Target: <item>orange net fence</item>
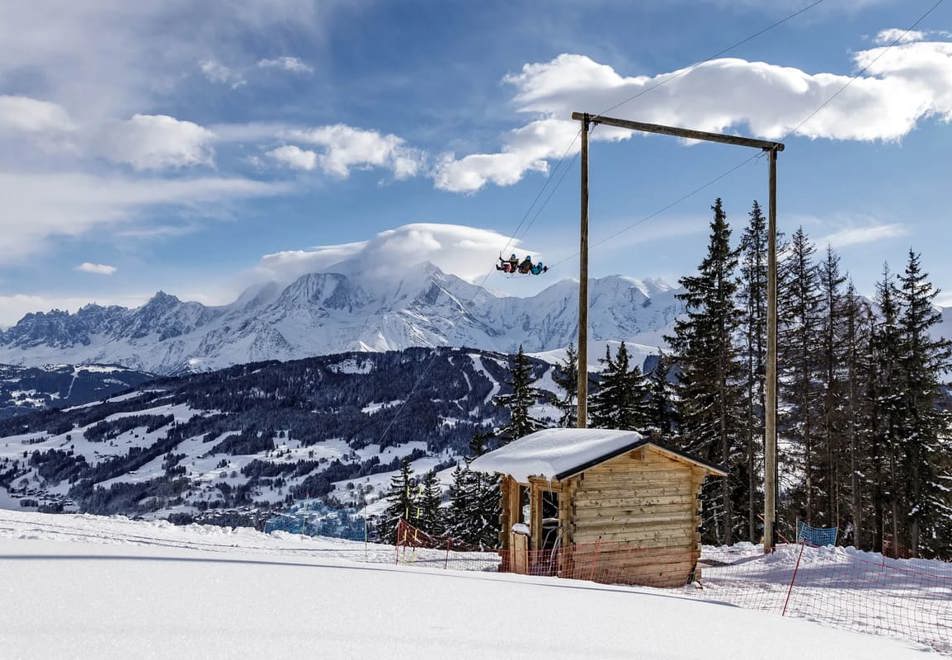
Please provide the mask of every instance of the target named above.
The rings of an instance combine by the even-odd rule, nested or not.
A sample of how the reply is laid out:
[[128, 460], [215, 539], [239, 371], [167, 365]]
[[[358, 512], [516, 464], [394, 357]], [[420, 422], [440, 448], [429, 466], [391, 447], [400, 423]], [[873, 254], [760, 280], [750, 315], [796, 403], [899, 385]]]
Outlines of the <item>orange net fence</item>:
[[619, 542], [601, 542], [538, 550], [522, 547], [483, 552], [448, 538], [429, 535], [403, 521], [398, 528], [395, 562], [455, 570], [506, 572], [592, 581], [602, 583], [667, 589], [685, 597], [729, 603], [739, 607], [804, 618], [855, 631], [905, 638], [952, 655], [952, 564], [925, 560], [892, 559], [850, 548], [781, 544], [773, 554], [764, 555], [760, 546], [742, 544], [726, 547], [703, 546], [699, 559], [687, 549], [679, 553], [666, 548], [642, 548]]

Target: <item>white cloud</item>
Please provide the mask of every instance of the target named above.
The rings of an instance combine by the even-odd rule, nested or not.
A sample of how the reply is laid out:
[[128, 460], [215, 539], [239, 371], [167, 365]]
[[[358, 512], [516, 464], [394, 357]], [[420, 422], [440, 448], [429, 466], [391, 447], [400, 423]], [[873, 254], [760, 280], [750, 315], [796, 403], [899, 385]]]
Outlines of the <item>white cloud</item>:
[[238, 88], [245, 85], [246, 81], [240, 72], [233, 69], [213, 59], [208, 59], [200, 62], [199, 67], [204, 75], [210, 82], [227, 85], [234, 89]]
[[898, 29], [899, 28], [892, 28], [879, 31], [873, 40], [880, 45], [885, 45], [894, 43], [901, 44], [925, 40], [926, 34], [922, 31]]
[[314, 68], [295, 56], [283, 56], [278, 58], [262, 59], [257, 62], [258, 68], [275, 68], [298, 74], [309, 74], [314, 72]]
[[305, 129], [288, 130], [285, 136], [296, 141], [323, 148], [317, 155], [317, 163], [322, 170], [341, 178], [349, 176], [350, 170], [380, 167], [391, 170], [396, 179], [405, 179], [415, 175], [421, 170], [424, 158], [422, 152], [407, 146], [402, 138], [391, 134], [384, 135], [376, 131], [360, 129], [341, 124]]
[[0, 95], [0, 129], [7, 129], [29, 133], [40, 132], [62, 132], [71, 131], [74, 127], [73, 123], [65, 109], [57, 104], [32, 98], [20, 96]]
[[381, 232], [368, 241], [336, 245], [321, 246], [305, 250], [293, 250], [265, 255], [256, 269], [264, 277], [279, 281], [288, 281], [307, 273], [333, 270], [337, 272], [359, 271], [362, 276], [386, 279], [411, 271], [424, 262], [430, 262], [442, 270], [472, 281], [484, 275], [492, 269], [502, 249], [518, 250], [520, 255], [527, 252], [517, 241], [494, 231], [459, 225], [430, 223], [416, 223]]
[[138, 170], [151, 170], [213, 164], [213, 151], [210, 145], [215, 136], [211, 131], [193, 122], [180, 120], [166, 115], [150, 115], [136, 114], [129, 120], [113, 123], [103, 130], [98, 147], [103, 155], [115, 162], [126, 163]]
[[134, 226], [145, 210], [163, 207], [170, 213], [186, 209], [195, 216], [207, 215], [209, 207], [217, 209], [234, 200], [284, 193], [288, 189], [285, 184], [260, 182], [242, 178], [213, 177], [184, 179], [109, 177], [75, 173], [67, 174], [0, 173], [0, 197], [4, 204], [4, 211], [0, 216], [0, 263], [19, 261], [45, 247], [52, 238], [59, 236], [78, 236], [93, 231], [110, 230], [118, 226]]
[[864, 226], [844, 228], [829, 234], [819, 239], [818, 245], [831, 245], [836, 248], [840, 248], [855, 245], [877, 242], [907, 235], [908, 231], [906, 227], [899, 223], [888, 223], [884, 224], [872, 224]]
[[84, 262], [73, 269], [76, 271], [99, 275], [112, 276], [118, 269], [114, 266], [89, 262]]
[[318, 156], [314, 151], [308, 150], [304, 150], [294, 145], [285, 145], [266, 152], [266, 154], [276, 161], [290, 168], [309, 171], [314, 169], [317, 165]]
[[[563, 54], [548, 62], [523, 65], [522, 71], [503, 80], [515, 88], [515, 110], [536, 116], [530, 123], [507, 134], [500, 152], [444, 157], [436, 166], [434, 176], [437, 187], [458, 192], [473, 192], [487, 183], [510, 186], [529, 171], [546, 171], [546, 161], [562, 154], [579, 125], [569, 119], [573, 111], [599, 112], [644, 93], [636, 100], [612, 110], [611, 114], [645, 121], [719, 132], [738, 130], [768, 139], [778, 139], [792, 132], [802, 137], [841, 140], [899, 140], [928, 116], [952, 122], [952, 43], [940, 41], [917, 41], [889, 48], [879, 47], [857, 52], [853, 58], [858, 68], [867, 70], [842, 91], [851, 78], [846, 74], [808, 73], [795, 68], [725, 57], [654, 76], [626, 76], [583, 55]], [[602, 126], [591, 135], [593, 140], [630, 139], [631, 133]], [[804, 123], [808, 116], [836, 93], [837, 97]], [[568, 154], [578, 151], [577, 141]]]
[[346, 3], [305, 0], [235, 0], [224, 3], [165, 0], [158, 2], [130, 2], [126, 0], [87, 0], [83, 2], [63, 2], [56, 0], [36, 0], [29, 2], [0, 2], [0, 78], [22, 80], [29, 71], [28, 87], [19, 92], [52, 100], [88, 118], [125, 117], [155, 106], [154, 101], [165, 98], [186, 79], [181, 73], [196, 70], [197, 63], [215, 58], [226, 62], [243, 60], [249, 41], [280, 30], [281, 35], [292, 29], [297, 37], [319, 45], [335, 13], [346, 8]]
[[565, 150], [566, 146], [578, 130], [574, 123], [553, 119], [542, 119], [510, 132], [502, 153], [472, 154], [456, 160], [452, 155], [444, 155], [438, 163], [434, 172], [435, 185], [440, 189], [456, 192], [473, 192], [487, 183], [505, 186], [517, 183], [527, 171], [549, 172], [547, 159], [558, 158]]

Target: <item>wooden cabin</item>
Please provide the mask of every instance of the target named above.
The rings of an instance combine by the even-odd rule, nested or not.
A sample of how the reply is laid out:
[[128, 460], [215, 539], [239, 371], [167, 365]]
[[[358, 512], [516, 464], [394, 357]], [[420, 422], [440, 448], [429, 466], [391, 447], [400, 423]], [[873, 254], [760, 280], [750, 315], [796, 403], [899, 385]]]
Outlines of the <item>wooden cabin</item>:
[[529, 435], [473, 460], [470, 469], [501, 475], [501, 544], [504, 570], [521, 573], [556, 575], [613, 583], [639, 584], [663, 587], [682, 585], [697, 577], [697, 563], [700, 557], [700, 490], [706, 476], [726, 477], [726, 473], [719, 467], [629, 431], [594, 429], [547, 429]]

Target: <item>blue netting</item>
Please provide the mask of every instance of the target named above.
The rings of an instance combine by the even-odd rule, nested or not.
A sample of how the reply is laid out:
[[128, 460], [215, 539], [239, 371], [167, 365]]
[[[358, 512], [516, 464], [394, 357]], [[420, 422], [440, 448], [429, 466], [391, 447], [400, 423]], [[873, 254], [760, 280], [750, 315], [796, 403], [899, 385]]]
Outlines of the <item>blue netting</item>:
[[287, 511], [274, 516], [265, 523], [264, 532], [282, 531], [313, 536], [325, 536], [355, 540], [364, 540], [366, 531], [365, 519], [352, 510], [332, 508], [321, 502], [305, 501], [294, 505]]
[[816, 546], [828, 546], [835, 545], [838, 531], [836, 527], [829, 528], [815, 527], [809, 525], [801, 521], [798, 521], [797, 534], [797, 542], [803, 542], [809, 545]]

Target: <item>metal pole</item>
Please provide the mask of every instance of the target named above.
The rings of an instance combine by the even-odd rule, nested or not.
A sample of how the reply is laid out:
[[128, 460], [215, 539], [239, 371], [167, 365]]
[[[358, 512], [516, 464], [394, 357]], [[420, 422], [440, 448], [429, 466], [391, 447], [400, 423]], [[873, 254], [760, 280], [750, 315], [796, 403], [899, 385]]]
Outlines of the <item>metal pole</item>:
[[586, 114], [582, 117], [581, 138], [581, 156], [580, 249], [579, 304], [578, 317], [577, 402], [577, 428], [587, 428], [587, 384], [588, 284], [588, 218], [589, 176], [589, 135], [590, 116]]
[[764, 542], [764, 552], [772, 552], [774, 547], [774, 531], [776, 511], [777, 468], [777, 312], [776, 177], [777, 149], [768, 149], [769, 165], [768, 253], [767, 316], [767, 355], [766, 370], [764, 459], [765, 463]]

